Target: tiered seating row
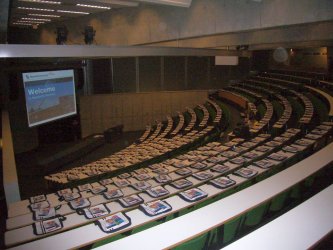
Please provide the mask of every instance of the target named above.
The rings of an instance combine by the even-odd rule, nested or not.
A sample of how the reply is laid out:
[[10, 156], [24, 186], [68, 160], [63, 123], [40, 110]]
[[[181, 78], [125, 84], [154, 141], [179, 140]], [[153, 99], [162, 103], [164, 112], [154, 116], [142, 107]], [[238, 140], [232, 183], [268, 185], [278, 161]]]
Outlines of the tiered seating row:
[[288, 90], [292, 93], [300, 99], [301, 99], [304, 105], [305, 109], [305, 111], [302, 117], [300, 118], [299, 123], [304, 124], [309, 124], [311, 121], [313, 117], [314, 113], [314, 108], [312, 103], [309, 99], [309, 98], [304, 95], [293, 90]]
[[220, 123], [222, 119], [222, 110], [221, 108], [217, 103], [210, 99], [208, 99], [207, 102], [215, 108], [216, 112], [215, 119], [214, 117], [213, 123], [216, 124]]
[[[194, 111], [190, 109], [187, 109], [191, 115], [191, 121], [185, 129], [187, 133], [185, 136], [176, 136], [170, 139], [166, 139], [158, 136], [160, 134], [163, 124], [159, 122], [156, 129], [153, 134], [140, 144], [133, 144], [126, 148], [110, 156], [89, 164], [69, 170], [63, 171], [59, 173], [53, 174], [45, 177], [46, 180], [53, 183], [66, 184], [74, 181], [78, 181], [103, 174], [107, 174], [123, 168], [128, 167], [145, 162], [165, 154], [190, 143], [191, 143], [210, 132], [215, 127], [208, 126], [200, 132], [196, 131], [191, 131], [193, 128], [197, 119]], [[170, 129], [171, 125], [169, 120], [169, 129], [167, 126], [166, 130]]]
[[[147, 249], [167, 249], [204, 233], [230, 221], [234, 218], [244, 214], [259, 205], [268, 201], [302, 181], [325, 167], [333, 161], [332, 155], [333, 143], [311, 156], [287, 169], [269, 178], [239, 192], [221, 200], [197, 210], [191, 213], [138, 233], [111, 243], [99, 249], [132, 249], [135, 247], [141, 246]], [[169, 237], [161, 237], [161, 235], [166, 235]]]
[[252, 96], [257, 99], [264, 103], [266, 110], [264, 117], [257, 123], [252, 124], [250, 127], [250, 131], [252, 134], [256, 134], [263, 130], [266, 126], [267, 128], [269, 124], [272, 119], [273, 115], [273, 111], [274, 111], [272, 103], [266, 99], [262, 97], [263, 96], [259, 94], [250, 90], [243, 88], [239, 86], [231, 86], [233, 87], [229, 87], [229, 89], [234, 89], [234, 90], [242, 92]]
[[199, 128], [203, 128], [207, 126], [208, 121], [209, 117], [209, 113], [207, 109], [204, 105], [198, 105], [198, 106], [203, 112], [203, 117], [200, 123], [199, 124]]
[[[192, 152], [189, 152], [178, 159], [170, 160], [166, 162], [172, 162], [176, 166], [181, 167], [184, 172], [186, 166], [186, 170], [190, 170], [193, 176], [197, 172], [201, 171], [204, 169], [208, 170], [214, 163], [201, 159], [207, 159], [207, 155], [215, 155], [220, 152], [212, 150], [217, 147], [221, 150], [225, 151], [228, 147], [223, 147], [218, 143], [213, 143], [211, 148], [207, 146]], [[25, 226], [22, 224], [30, 224], [34, 223], [32, 214], [29, 214], [17, 217], [7, 220], [7, 227], [11, 227], [24, 226], [15, 230], [7, 232], [8, 238], [14, 237], [17, 242], [19, 240], [17, 235], [24, 235], [29, 238], [33, 236], [31, 226]], [[92, 220], [87, 220], [81, 216], [77, 215], [70, 207], [71, 206], [65, 204], [53, 203], [53, 206], [63, 205], [60, 212], [70, 212], [73, 214], [66, 215], [66, 221], [63, 222], [64, 226], [64, 229], [68, 229], [91, 221]], [[91, 207], [104, 202], [106, 206], [114, 213], [121, 211], [125, 211], [127, 209], [122, 209], [117, 202], [113, 202], [105, 203], [107, 200], [100, 195], [97, 197], [90, 197]], [[144, 173], [133, 175], [137, 178], [144, 175], [148, 176], [149, 182], [149, 186], [155, 186], [159, 185], [155, 180], [149, 179], [153, 176], [149, 176], [144, 170]], [[229, 163], [228, 168], [224, 170], [224, 173], [229, 172], [233, 169], [240, 168], [243, 164], [235, 164]], [[176, 173], [170, 173], [168, 182], [177, 180], [183, 177], [183, 176]], [[194, 187], [203, 182], [192, 177], [187, 177], [186, 179], [191, 182]], [[128, 196], [138, 193], [134, 189], [124, 188], [126, 189], [121, 191]], [[177, 194], [178, 190], [169, 185], [163, 186], [172, 194]], [[139, 195], [143, 198], [145, 202], [149, 202], [153, 200], [149, 195], [142, 193]], [[133, 187], [137, 183], [142, 184], [142, 180], [140, 181], [131, 178], [127, 184], [132, 183]], [[89, 188], [98, 187], [102, 188], [98, 183], [94, 183]], [[228, 161], [226, 157], [220, 158], [219, 157], [220, 163]], [[219, 172], [211, 172], [214, 173], [210, 178], [220, 176]], [[81, 193], [81, 197], [89, 197], [88, 192]], [[235, 141], [229, 144], [235, 146], [241, 141]], [[163, 164], [156, 164], [161, 171], [161, 166], [166, 166]], [[75, 193], [79, 193], [78, 191], [83, 186], [79, 186]], [[199, 160], [200, 164], [192, 160], [194, 159]], [[114, 182], [117, 183], [122, 180], [119, 179]], [[114, 186], [106, 186], [114, 189]], [[252, 147], [257, 144], [252, 143]], [[208, 149], [208, 154], [204, 152]], [[238, 153], [234, 153], [233, 155], [238, 155]], [[155, 178], [159, 176], [155, 174]], [[56, 202], [55, 198], [52, 202]], [[243, 151], [247, 149], [244, 147]], [[111, 180], [107, 181], [111, 183]], [[165, 195], [163, 195], [164, 199]]]
[[[245, 87], [257, 90], [262, 91], [272, 96], [275, 96], [282, 104], [284, 108], [283, 114], [281, 116], [278, 121], [277, 121], [273, 124], [273, 128], [281, 129], [281, 128], [285, 127], [288, 122], [290, 119], [292, 112], [292, 108], [289, 102], [286, 98], [281, 95], [280, 95], [275, 92], [263, 87], [255, 86], [250, 85], [246, 84]], [[255, 80], [248, 80], [245, 82], [249, 83], [256, 82]]]
[[154, 132], [155, 133], [152, 133], [148, 139], [147, 137], [147, 141], [151, 141], [155, 139], [160, 133], [162, 129], [163, 125], [163, 123], [159, 121], [156, 121], [156, 128]]
[[[333, 185], [330, 186], [293, 209], [269, 223], [224, 248], [227, 250], [247, 249], [250, 245], [252, 249], [261, 250], [265, 250], [269, 244], [269, 249], [275, 250], [286, 249], [314, 249], [317, 243], [319, 242], [330, 233], [333, 229], [332, 210], [333, 212]], [[319, 207], [321, 211], [317, 211]]]
[[194, 110], [190, 108], [187, 108], [187, 112], [191, 115], [191, 119], [189, 123], [184, 130], [186, 131], [184, 132], [188, 132], [191, 131], [194, 127], [196, 123], [197, 119], [197, 116]]
[[167, 116], [167, 125], [163, 132], [158, 136], [159, 139], [162, 138], [166, 137], [170, 132], [172, 130], [173, 124], [173, 120], [171, 116]]
[[[7, 238], [10, 242], [11, 236], [15, 238], [16, 241], [18, 241], [17, 235], [24, 235], [29, 238], [33, 235], [31, 235], [31, 231], [32, 231], [30, 227], [23, 227], [25, 228], [15, 230], [13, 231], [7, 232]], [[238, 160], [236, 157], [233, 164], [231, 160], [228, 166], [225, 162], [226, 167], [227, 166], [231, 169], [236, 169], [244, 165], [240, 163], [241, 157], [238, 157]], [[69, 218], [72, 216], [66, 216], [68, 222], [63, 222], [67, 224], [71, 224], [70, 220], [73, 223], [77, 223], [75, 224], [77, 227], [80, 220], [78, 218], [81, 216], [75, 215], [73, 216], [78, 217], [75, 219], [77, 220]], [[117, 208], [111, 205], [108, 205], [109, 209], [114, 212], [117, 212]], [[216, 173], [215, 174], [211, 174], [212, 176], [210, 178], [214, 177], [215, 178], [219, 176], [221, 174]], [[253, 148], [256, 144], [252, 142], [252, 144], [250, 143], [249, 142], [247, 146], [252, 146]], [[143, 198], [145, 202], [149, 202], [152, 200], [148, 198]], [[191, 179], [188, 178], [186, 179], [192, 182], [195, 182], [195, 179]], [[288, 157], [288, 155], [289, 154], [285, 152], [282, 154], [286, 155], [283, 157]], [[208, 149], [204, 147], [200, 150], [206, 150]], [[233, 144], [238, 144], [236, 140]], [[218, 146], [215, 144], [213, 144], [213, 146]], [[67, 225], [67, 229], [69, 227], [71, 226]], [[141, 194], [141, 197], [143, 197], [143, 194]], [[243, 145], [246, 146], [245, 142]], [[29, 234], [28, 230], [29, 232], [30, 230], [30, 236]], [[289, 155], [290, 158], [292, 156], [290, 155]], [[200, 184], [200, 181], [197, 183]], [[246, 170], [249, 171], [249, 169]], [[253, 155], [252, 158], [253, 160]], [[81, 221], [82, 223], [82, 218]]]
[[317, 72], [302, 71], [288, 70], [279, 70], [275, 69], [277, 70], [271, 70], [272, 72], [277, 73], [290, 75], [301, 76], [309, 78], [313, 78], [317, 79], [324, 80], [328, 77], [327, 76], [325, 73]]
[[139, 139], [138, 142], [140, 143], [146, 140], [148, 137], [152, 129], [151, 125], [147, 125], [146, 128], [145, 132], [143, 134]]
[[293, 90], [288, 89], [279, 85], [276, 85], [276, 83], [268, 82], [270, 78], [266, 78], [264, 82], [262, 81], [255, 81], [257, 82], [264, 85], [268, 87], [272, 87], [279, 89], [280, 93], [284, 93], [288, 92], [292, 93], [302, 100], [303, 103], [305, 108], [305, 112], [299, 122], [302, 124], [309, 124], [311, 121], [313, 117], [314, 113], [314, 109], [312, 104], [310, 100], [304, 95]]
[[[263, 155], [263, 152], [254, 150], [244, 154], [240, 157], [235, 158], [224, 163], [223, 165], [228, 167], [231, 170], [235, 170], [239, 168], [244, 166], [245, 163], [250, 163], [254, 160]], [[270, 162], [271, 165], [268, 168], [274, 165], [280, 165], [279, 161], [283, 161], [292, 157], [296, 154], [295, 150], [293, 153], [286, 147], [285, 151], [281, 151], [277, 153], [273, 153], [267, 157], [266, 162]], [[31, 227], [24, 227], [24, 228], [11, 231], [6, 233], [7, 242], [12, 240], [19, 241], [16, 235], [22, 235], [21, 239], [25, 237], [31, 238]], [[245, 152], [253, 148], [259, 143], [263, 141], [267, 137], [266, 134], [263, 138], [259, 137], [252, 140], [252, 142], [246, 142], [237, 148], [234, 153], [237, 152]], [[288, 142], [291, 138], [295, 136], [292, 132], [299, 133], [299, 130], [290, 129], [288, 133], [286, 133], [285, 137], [275, 138], [272, 142], [272, 146], [283, 145], [284, 142]], [[216, 155], [217, 152], [212, 151], [212, 148], [220, 147], [219, 143], [211, 143], [209, 147], [203, 147], [197, 150], [202, 153], [204, 152], [208, 152], [208, 155]], [[78, 218], [81, 216], [75, 215], [76, 219], [72, 220], [68, 217], [68, 224], [70, 224], [70, 219], [77, 226], [80, 220]], [[149, 202], [153, 200], [147, 195], [141, 194], [141, 196], [145, 202]], [[237, 145], [242, 140], [235, 140], [234, 142], [230, 142], [227, 146]], [[191, 179], [187, 178], [188, 181], [193, 182], [196, 186], [201, 182], [192, 178]], [[301, 151], [305, 149], [306, 147], [300, 145], [296, 146], [291, 146]], [[220, 176], [220, 173], [216, 173], [207, 178], [205, 178], [206, 180]], [[117, 210], [117, 207], [112, 207], [110, 204], [109, 209], [114, 212], [121, 211], [123, 210]], [[267, 170], [267, 166], [263, 166], [261, 161], [257, 165]], [[206, 161], [202, 162], [201, 160], [201, 164], [206, 162], [206, 166], [202, 167], [206, 169], [208, 165], [210, 163]], [[265, 153], [267, 151], [267, 147], [271, 147], [267, 142]], [[246, 171], [251, 171], [251, 168], [246, 168]], [[256, 166], [252, 166], [252, 173], [253, 171], [253, 167], [256, 169]], [[203, 172], [199, 172], [198, 174], [203, 174]], [[186, 158], [187, 162], [190, 159]], [[210, 166], [215, 165], [211, 163]], [[168, 186], [164, 186], [165, 189]], [[170, 190], [170, 187], [166, 189]], [[195, 168], [194, 164], [192, 167]], [[207, 175], [207, 169], [206, 172], [205, 174]]]
[[177, 125], [175, 129], [171, 132], [171, 136], [175, 136], [175, 135], [179, 134], [179, 133], [182, 129], [185, 123], [184, 115], [180, 112], [178, 112], [178, 114], [179, 120]]
[[326, 93], [323, 91], [317, 88], [316, 88], [309, 86], [305, 86], [305, 88], [306, 88], [310, 91], [321, 96], [327, 101], [329, 109], [329, 113], [328, 115], [330, 118], [331, 120], [333, 117], [333, 96], [329, 95], [331, 94]]
[[277, 78], [285, 80], [294, 82], [298, 82], [306, 84], [311, 84], [313, 81], [313, 79], [308, 77], [304, 77], [293, 75], [287, 74], [275, 73], [269, 72], [265, 72], [261, 75], [267, 76], [271, 78]]

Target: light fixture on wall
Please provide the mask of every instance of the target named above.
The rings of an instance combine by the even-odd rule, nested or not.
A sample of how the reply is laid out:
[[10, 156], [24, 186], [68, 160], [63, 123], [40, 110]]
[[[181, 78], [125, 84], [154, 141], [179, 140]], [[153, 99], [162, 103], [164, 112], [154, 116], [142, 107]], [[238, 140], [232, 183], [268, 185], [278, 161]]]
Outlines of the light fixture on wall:
[[86, 26], [83, 33], [81, 33], [85, 36], [84, 37], [85, 44], [88, 44], [89, 45], [93, 43], [96, 32], [93, 28], [93, 26]]
[[57, 27], [57, 29], [55, 33], [57, 34], [56, 42], [58, 45], [62, 45], [66, 43], [67, 40], [68, 30], [66, 26], [61, 26]]

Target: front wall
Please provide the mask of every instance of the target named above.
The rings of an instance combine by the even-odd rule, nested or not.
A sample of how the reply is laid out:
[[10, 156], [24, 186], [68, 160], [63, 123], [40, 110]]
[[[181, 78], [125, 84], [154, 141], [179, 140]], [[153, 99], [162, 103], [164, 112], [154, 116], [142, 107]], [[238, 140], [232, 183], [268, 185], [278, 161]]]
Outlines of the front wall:
[[170, 114], [174, 116], [177, 111], [185, 111], [186, 107], [194, 107], [199, 104], [203, 104], [207, 98], [208, 94], [207, 90], [199, 90], [197, 91], [176, 91], [158, 92], [136, 93], [110, 94], [101, 95], [83, 96], [80, 99], [81, 126], [82, 132], [82, 137], [97, 133], [100, 133], [111, 127], [122, 124], [124, 125], [124, 131], [133, 131], [144, 130], [147, 124], [153, 124], [157, 120], [166, 120], [166, 115]]

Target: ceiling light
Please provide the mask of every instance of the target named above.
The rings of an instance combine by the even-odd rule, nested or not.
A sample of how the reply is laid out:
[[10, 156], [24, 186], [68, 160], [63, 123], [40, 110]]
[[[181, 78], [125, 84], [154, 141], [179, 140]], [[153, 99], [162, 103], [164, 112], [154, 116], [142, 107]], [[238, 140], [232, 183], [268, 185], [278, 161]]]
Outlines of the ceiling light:
[[43, 11], [53, 12], [55, 10], [51, 9], [45, 9], [37, 8], [23, 7], [18, 7], [18, 9], [28, 10]]
[[57, 10], [57, 12], [65, 13], [78, 14], [83, 14], [87, 15], [91, 13], [85, 12], [75, 11], [61, 10]]
[[57, 1], [53, 1], [39, 0], [20, 0], [18, 1], [25, 2], [31, 2], [38, 3], [53, 4], [61, 4], [61, 2]]
[[36, 18], [22, 18], [20, 19], [25, 20], [40, 21], [51, 21], [51, 19]]
[[110, 10], [111, 8], [112, 7], [100, 6], [95, 5], [81, 4], [76, 4], [76, 6], [82, 7], [93, 8], [102, 9], [106, 9]]
[[56, 15], [52, 15], [44, 14], [30, 13], [27, 15], [31, 16], [44, 17], [50, 17], [59, 18], [62, 16]]
[[19, 23], [15, 22], [12, 24], [17, 25], [22, 25], [31, 26], [35, 24], [30, 23]]
[[46, 23], [44, 21], [40, 21], [26, 20], [18, 20], [15, 22], [20, 23]]

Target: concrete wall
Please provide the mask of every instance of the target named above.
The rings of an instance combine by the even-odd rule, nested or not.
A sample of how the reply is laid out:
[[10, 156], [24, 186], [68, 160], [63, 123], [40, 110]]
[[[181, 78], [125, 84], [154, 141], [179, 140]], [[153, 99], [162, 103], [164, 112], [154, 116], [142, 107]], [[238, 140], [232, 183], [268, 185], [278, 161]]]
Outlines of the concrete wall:
[[100, 133], [113, 126], [123, 124], [124, 126], [124, 131], [131, 131], [144, 130], [147, 124], [153, 124], [157, 120], [161, 121], [166, 120], [166, 114], [176, 115], [176, 111], [185, 111], [185, 107], [194, 107], [199, 104], [203, 104], [208, 96], [208, 92], [205, 90], [198, 90], [196, 91], [176, 91], [158, 92], [136, 93], [112, 94], [85, 96], [80, 98], [81, 128], [83, 137], [96, 133]]
[[[83, 37], [81, 33], [85, 25], [91, 25], [97, 30], [96, 37], [97, 44], [118, 45], [128, 45], [150, 43], [162, 41], [174, 40], [192, 37], [260, 29], [291, 25], [333, 20], [333, 1], [329, 0], [265, 0], [260, 2], [245, 0], [193, 0], [190, 8], [182, 8], [152, 5], [143, 5], [137, 8], [129, 8], [110, 11], [95, 15], [81, 17], [64, 22], [67, 26], [69, 31], [69, 44], [83, 44]], [[40, 33], [40, 43], [45, 44], [55, 44], [55, 36], [54, 31], [61, 23], [54, 23], [41, 27]]]
[[274, 56], [274, 52], [270, 52], [270, 60], [269, 64], [271, 69], [279, 69], [300, 70], [319, 71], [326, 72], [328, 69], [328, 55], [326, 46], [321, 48], [317, 48], [291, 49], [286, 50], [288, 56], [284, 62], [278, 62]]

